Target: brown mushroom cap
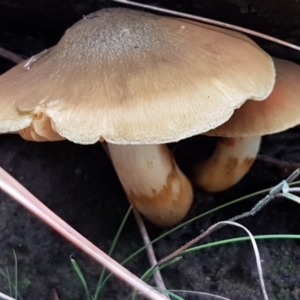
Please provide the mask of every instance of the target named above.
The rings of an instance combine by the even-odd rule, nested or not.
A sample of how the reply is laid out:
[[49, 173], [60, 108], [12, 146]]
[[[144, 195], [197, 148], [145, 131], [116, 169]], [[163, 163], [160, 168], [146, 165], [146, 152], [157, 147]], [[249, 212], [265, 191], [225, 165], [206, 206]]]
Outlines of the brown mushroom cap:
[[236, 110], [231, 118], [224, 124], [208, 132], [208, 135], [228, 137], [235, 137], [258, 136], [280, 132], [300, 124], [300, 66], [292, 62], [274, 58], [274, 62], [276, 71], [276, 80], [274, 88], [272, 92], [266, 100], [261, 102], [253, 101], [247, 101], [243, 106]]
[[235, 109], [239, 107], [248, 99], [262, 100], [267, 97], [272, 90], [275, 78], [274, 66], [270, 57], [249, 39], [237, 33], [189, 21], [125, 9], [106, 9], [94, 13], [86, 17], [70, 28], [55, 47], [34, 63], [28, 71], [24, 67], [23, 62], [0, 77], [0, 133], [15, 132], [31, 126], [33, 119], [33, 115], [41, 112], [51, 119], [52, 127], [60, 136], [77, 143], [85, 144], [94, 143], [101, 139], [114, 143], [125, 144], [157, 144], [175, 141], [205, 132], [220, 125], [229, 119]]

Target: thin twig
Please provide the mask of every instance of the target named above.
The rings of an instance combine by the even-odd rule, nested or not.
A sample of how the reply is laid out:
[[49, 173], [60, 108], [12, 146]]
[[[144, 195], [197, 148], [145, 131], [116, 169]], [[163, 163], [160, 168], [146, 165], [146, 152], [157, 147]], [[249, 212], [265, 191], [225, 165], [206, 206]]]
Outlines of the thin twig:
[[300, 163], [298, 162], [288, 161], [280, 159], [266, 155], [262, 154], [258, 154], [256, 157], [256, 161], [260, 161], [271, 166], [273, 166], [284, 169], [285, 171], [286, 172], [291, 173], [291, 170], [293, 170], [300, 167]]
[[112, 0], [115, 2], [121, 3], [142, 8], [157, 11], [164, 13], [181, 17], [211, 24], [241, 32], [261, 38], [293, 49], [299, 51], [300, 51], [300, 46], [295, 45], [287, 42], [256, 31], [248, 29], [238, 26], [206, 18], [185, 13], [178, 12], [171, 10], [139, 3], [134, 2], [125, 0]]
[[[143, 220], [140, 214], [137, 210], [133, 208], [133, 210], [135, 217], [137, 223], [146, 249], [149, 261], [150, 261], [151, 267], [155, 267], [157, 265], [157, 261], [155, 253], [152, 245], [146, 228]], [[167, 290], [162, 277], [160, 270], [156, 269], [154, 273], [154, 279], [157, 286], [160, 290]], [[170, 299], [170, 297], [165, 293], [166, 298]]]
[[167, 298], [163, 295], [155, 290], [144, 282], [115, 261], [75, 230], [59, 217], [55, 214], [16, 180], [1, 168], [0, 169], [0, 189], [1, 189], [26, 208], [45, 223], [77, 247], [83, 251], [99, 263], [110, 272], [125, 282], [134, 289], [137, 290], [148, 299], [153, 300], [166, 300]]
[[53, 300], [60, 300], [58, 295], [55, 289], [52, 290], [53, 296]]
[[17, 64], [23, 61], [24, 59], [18, 55], [12, 52], [1, 47], [0, 48], [0, 56], [2, 56], [2, 57], [7, 59]]
[[220, 223], [216, 223], [208, 228], [206, 231], [199, 235], [195, 238], [191, 240], [184, 245], [179, 248], [173, 252], [162, 259], [158, 262], [158, 265], [161, 265], [178, 256], [185, 250], [192, 246], [202, 239], [207, 236], [214, 231], [220, 227], [221, 225]]

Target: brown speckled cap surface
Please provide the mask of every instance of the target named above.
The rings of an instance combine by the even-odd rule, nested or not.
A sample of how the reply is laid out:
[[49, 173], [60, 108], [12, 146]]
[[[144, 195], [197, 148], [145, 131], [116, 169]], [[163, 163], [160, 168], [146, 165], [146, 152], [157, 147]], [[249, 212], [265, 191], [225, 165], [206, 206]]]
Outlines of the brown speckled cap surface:
[[0, 77], [0, 133], [15, 132], [31, 126], [33, 112], [41, 110], [51, 121], [53, 129], [61, 136], [76, 143], [86, 144], [95, 143], [100, 139], [119, 144], [155, 144], [172, 142], [205, 132], [222, 124], [248, 99], [260, 100], [266, 98], [272, 90], [275, 78], [275, 73], [272, 59], [247, 38], [236, 33], [226, 34], [227, 30], [215, 30], [210, 26], [206, 26], [193, 22], [126, 9], [106, 9], [94, 13], [84, 18], [69, 29], [57, 45], [36, 61], [27, 71], [23, 62]]

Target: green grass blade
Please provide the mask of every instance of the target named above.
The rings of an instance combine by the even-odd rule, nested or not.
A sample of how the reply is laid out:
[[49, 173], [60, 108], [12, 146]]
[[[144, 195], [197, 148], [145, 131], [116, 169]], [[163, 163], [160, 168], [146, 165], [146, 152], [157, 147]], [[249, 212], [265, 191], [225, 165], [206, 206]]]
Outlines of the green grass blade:
[[86, 296], [86, 300], [91, 300], [91, 299], [88, 288], [86, 281], [76, 261], [72, 258], [70, 258], [71, 262], [72, 265], [80, 280], [84, 289]]
[[[130, 206], [125, 215], [121, 223], [115, 236], [109, 251], [107, 255], [111, 256], [115, 248], [121, 234], [130, 214], [132, 210], [132, 206]], [[105, 269], [103, 269], [100, 276], [93, 299], [96, 300], [97, 300], [104, 285], [103, 282], [104, 277], [105, 273]]]
[[115, 248], [120, 236], [122, 232], [126, 222], [127, 222], [129, 215], [130, 214], [132, 210], [132, 206], [130, 206], [125, 215], [119, 227], [112, 244], [108, 253], [109, 256], [111, 256]]
[[153, 276], [156, 270], [156, 269], [160, 270], [180, 260], [180, 259], [181, 258], [177, 257], [173, 259], [172, 259], [169, 261], [161, 265], [156, 267], [152, 267], [147, 270], [142, 276], [141, 279], [145, 281], [147, 281], [149, 280], [151, 276]]
[[8, 282], [9, 291], [9, 295], [12, 297], [13, 297], [12, 286], [10, 277], [9, 272], [7, 266], [6, 268], [6, 275], [4, 274]]
[[[226, 244], [241, 242], [250, 240], [250, 236], [245, 236], [243, 237], [233, 238], [209, 243], [202, 245], [189, 248], [180, 253], [180, 256], [186, 254], [212, 247], [225, 245]], [[271, 240], [280, 239], [300, 239], [300, 235], [290, 234], [273, 234], [271, 235], [263, 235], [253, 236], [255, 240], [266, 240], [273, 239]], [[169, 265], [170, 265], [178, 261], [175, 258], [167, 262], [159, 267], [159, 269], [162, 269]], [[147, 270], [143, 276], [146, 276], [153, 275], [153, 268], [151, 268]]]
[[157, 290], [165, 294], [168, 294], [171, 298], [172, 299], [179, 300], [183, 300], [185, 299], [172, 292], [171, 291], [158, 288], [154, 288]]
[[14, 260], [15, 268], [15, 275], [14, 273], [15, 277], [14, 275], [15, 279], [15, 284], [14, 288], [15, 292], [15, 299], [19, 298], [18, 297], [18, 265], [17, 258], [14, 248], [13, 251]]
[[[242, 237], [227, 239], [198, 246], [188, 249], [184, 250], [181, 254], [185, 254], [189, 253], [208, 248], [216, 246], [221, 246], [227, 244], [241, 242], [250, 240], [251, 239], [247, 236], [243, 236], [245, 237]], [[279, 239], [300, 239], [300, 235], [290, 234], [273, 234], [271, 235], [262, 235], [254, 236], [254, 239], [257, 240]]]

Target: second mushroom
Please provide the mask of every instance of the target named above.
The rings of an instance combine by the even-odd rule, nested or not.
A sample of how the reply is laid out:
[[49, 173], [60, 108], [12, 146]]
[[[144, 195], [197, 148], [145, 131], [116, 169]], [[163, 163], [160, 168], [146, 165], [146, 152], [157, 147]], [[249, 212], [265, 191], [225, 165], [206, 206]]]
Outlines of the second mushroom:
[[247, 173], [255, 159], [258, 152], [261, 140], [261, 136], [280, 132], [300, 124], [300, 66], [292, 62], [274, 58], [274, 62], [276, 71], [276, 80], [274, 88], [268, 98], [261, 102], [248, 100], [243, 106], [236, 110], [231, 118], [222, 125], [206, 133], [208, 135], [221, 137], [213, 154], [208, 160], [195, 166], [193, 181], [196, 185], [207, 191], [214, 192], [222, 191], [236, 184]]

